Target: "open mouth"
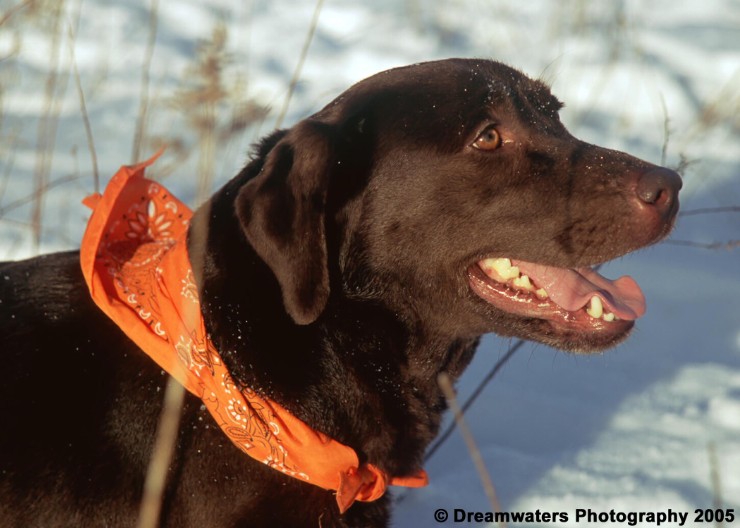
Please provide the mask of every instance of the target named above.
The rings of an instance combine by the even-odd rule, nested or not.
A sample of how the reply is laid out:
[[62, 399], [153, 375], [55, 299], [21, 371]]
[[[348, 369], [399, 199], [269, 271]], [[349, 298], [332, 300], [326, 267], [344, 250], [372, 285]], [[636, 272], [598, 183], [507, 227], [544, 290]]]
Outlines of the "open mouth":
[[608, 279], [591, 268], [561, 268], [505, 258], [487, 258], [469, 266], [468, 273], [469, 284], [477, 295], [490, 304], [506, 312], [527, 318], [547, 321], [554, 330], [567, 334], [580, 333], [594, 333], [617, 336], [626, 333], [633, 325], [634, 321], [645, 313], [645, 298], [637, 283], [628, 275], [615, 280]]

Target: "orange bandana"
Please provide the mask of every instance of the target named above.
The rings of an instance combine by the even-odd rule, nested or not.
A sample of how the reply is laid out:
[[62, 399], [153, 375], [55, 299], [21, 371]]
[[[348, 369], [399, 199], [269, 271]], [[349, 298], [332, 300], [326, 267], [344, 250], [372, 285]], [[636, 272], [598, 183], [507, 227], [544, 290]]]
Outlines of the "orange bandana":
[[103, 195], [94, 194], [83, 202], [94, 210], [80, 246], [82, 270], [94, 301], [145, 353], [193, 394], [201, 399], [228, 438], [246, 454], [285, 474], [327, 489], [336, 490], [336, 500], [342, 514], [355, 500], [374, 501], [383, 495], [388, 484], [415, 487], [427, 485], [427, 475], [423, 470], [411, 477], [392, 477], [370, 463], [360, 464], [354, 450], [314, 430], [274, 402], [261, 397], [248, 388], [238, 388], [208, 337], [200, 311], [198, 295], [187, 251], [186, 239], [191, 211], [158, 183], [144, 178], [144, 169], [155, 161], [156, 157], [138, 165], [122, 167], [109, 183]]

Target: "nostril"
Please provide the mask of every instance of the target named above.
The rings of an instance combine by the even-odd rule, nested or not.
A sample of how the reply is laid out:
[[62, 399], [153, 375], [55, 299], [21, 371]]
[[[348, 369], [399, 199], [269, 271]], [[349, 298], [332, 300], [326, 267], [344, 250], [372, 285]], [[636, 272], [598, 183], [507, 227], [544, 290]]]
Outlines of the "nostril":
[[658, 168], [649, 171], [640, 176], [636, 188], [636, 194], [641, 201], [647, 204], [652, 205], [661, 209], [670, 210], [672, 206], [677, 200], [678, 192], [682, 186], [682, 182], [678, 173], [669, 169], [663, 168]]

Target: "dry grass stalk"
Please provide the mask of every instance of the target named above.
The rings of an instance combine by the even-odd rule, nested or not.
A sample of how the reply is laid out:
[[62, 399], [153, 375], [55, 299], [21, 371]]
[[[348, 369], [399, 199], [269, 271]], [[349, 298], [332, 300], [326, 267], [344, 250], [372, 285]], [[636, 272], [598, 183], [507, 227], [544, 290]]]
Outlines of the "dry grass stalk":
[[723, 213], [740, 212], [740, 206], [721, 206], [715, 207], [693, 209], [685, 211], [681, 211], [678, 216], [689, 216], [706, 214]]
[[[710, 471], [710, 477], [713, 499], [713, 508], [716, 513], [719, 510], [724, 510], [723, 505], [721, 482], [719, 467], [715, 443], [710, 441], [707, 446], [708, 452]], [[716, 528], [721, 528], [723, 525], [723, 521], [715, 518], [715, 524]]]
[[323, 5], [323, 0], [317, 0], [311, 23], [300, 56], [289, 85], [288, 92], [284, 101], [283, 106], [276, 120], [275, 128], [280, 128], [288, 110], [289, 104], [299, 79], [315, 32]]
[[663, 242], [663, 243], [672, 245], [692, 247], [700, 249], [715, 250], [733, 250], [736, 248], [740, 247], [740, 240], [734, 240], [705, 243], [687, 240], [682, 240], [670, 239]]
[[149, 23], [149, 31], [146, 51], [142, 65], [142, 73], [140, 91], [140, 102], [136, 125], [132, 151], [131, 164], [135, 163], [141, 160], [141, 147], [145, 143], [149, 104], [150, 69], [155, 47], [158, 24], [158, 4], [159, 0], [151, 0]]
[[[19, 208], [35, 201], [39, 192], [43, 194], [52, 189], [61, 185], [72, 182], [80, 178], [80, 174], [74, 173], [60, 177], [52, 181], [47, 181], [41, 189], [36, 189], [33, 194], [18, 198], [0, 207], [0, 219], [8, 213], [15, 209]], [[25, 225], [32, 226], [30, 222]]]
[[738, 89], [740, 82], [740, 71], [737, 71], [729, 81], [723, 85], [716, 96], [701, 109], [701, 113], [699, 117], [699, 122], [698, 132], [703, 133], [724, 123], [728, 124], [735, 132], [740, 131], [740, 95]]
[[37, 252], [41, 244], [43, 209], [45, 190], [48, 184], [51, 163], [55, 142], [59, 115], [61, 110], [61, 97], [59, 97], [61, 89], [66, 83], [66, 75], [62, 75], [59, 68], [62, 31], [62, 16], [66, 1], [60, 0], [49, 5], [49, 15], [51, 23], [50, 59], [49, 70], [45, 85], [44, 110], [39, 122], [37, 136], [37, 151], [36, 164], [34, 172], [34, 183], [35, 195], [31, 213], [31, 222], [33, 234], [33, 246]]
[[[164, 494], [166, 489], [168, 470], [174, 455], [178, 437], [180, 421], [186, 392], [185, 388], [175, 378], [174, 373], [170, 372], [166, 388], [165, 395], [155, 438], [155, 442], [147, 472], [137, 523], [137, 528], [158, 528]], [[189, 235], [194, 247], [205, 247], [205, 241], [207, 237], [207, 224], [192, 224]], [[188, 327], [195, 327], [199, 322], [201, 315], [189, 305], [191, 309], [190, 313], [184, 314]], [[202, 269], [204, 265], [205, 255], [201, 254], [190, 254], [191, 265], [193, 269]], [[197, 203], [205, 202], [208, 196], [202, 194], [197, 196]], [[177, 363], [176, 367], [182, 370], [182, 377], [185, 377], [185, 364]], [[211, 214], [205, 214], [203, 218], [209, 218]]]
[[199, 60], [195, 67], [194, 74], [204, 82], [194, 90], [182, 93], [183, 102], [189, 102], [196, 111], [189, 115], [192, 124], [198, 135], [199, 149], [197, 194], [201, 200], [209, 194], [213, 183], [216, 140], [217, 116], [218, 104], [228, 97], [228, 91], [223, 82], [222, 73], [230, 58], [226, 52], [226, 46], [228, 34], [225, 24], [221, 23], [214, 28], [211, 40], [200, 47]]
[[[15, 163], [15, 156], [16, 152], [15, 147], [16, 137], [11, 137], [10, 140], [12, 146], [8, 149], [7, 154], [3, 154], [3, 157], [5, 165], [5, 169], [0, 180], [0, 205], [2, 202], [10, 181], [10, 177]], [[0, 99], [0, 116], [2, 116], [2, 102]], [[2, 122], [0, 118], [0, 130], [2, 130]], [[2, 141], [7, 141], [7, 138], [2, 137]], [[0, 208], [0, 218], [2, 218], [2, 213]]]
[[168, 380], [151, 458], [147, 470], [142, 499], [140, 505], [137, 528], [155, 528], [159, 526], [159, 521], [169, 466], [173, 457], [179, 430], [180, 417], [185, 395], [185, 388], [170, 375]]
[[[174, 107], [182, 112], [190, 129], [194, 131], [197, 137], [199, 158], [198, 163], [198, 184], [197, 195], [205, 197], [210, 196], [214, 179], [216, 152], [235, 136], [252, 124], [262, 120], [267, 114], [266, 109], [245, 96], [245, 83], [239, 80], [228, 82], [225, 71], [232, 63], [232, 56], [227, 52], [228, 32], [226, 24], [220, 23], [215, 27], [209, 40], [200, 44], [194, 63], [186, 72], [185, 78], [191, 83], [176, 94], [172, 102]], [[185, 140], [175, 138], [180, 145], [185, 145]]]
[[[463, 404], [460, 412], [464, 415], [475, 402], [482, 393], [486, 386], [491, 382], [504, 366], [525, 343], [523, 339], [518, 339], [515, 343], [510, 346], [505, 354], [498, 360], [494, 366], [477, 386]], [[447, 440], [455, 428], [456, 424], [454, 421], [438, 437], [428, 450], [425, 456], [425, 461], [429, 460]]]
[[664, 98], [661, 93], [660, 100], [664, 118], [663, 123], [663, 127], [664, 139], [661, 151], [661, 165], [666, 167], [667, 156], [671, 130], [670, 127], [670, 120], [666, 103]]
[[100, 181], [98, 167], [97, 155], [94, 142], [94, 138], [85, 99], [84, 91], [83, 91], [74, 51], [75, 34], [71, 26], [69, 28], [70, 52], [70, 61], [72, 66], [74, 78], [80, 104], [80, 108], [87, 139], [88, 147], [91, 157], [93, 175], [94, 189], [97, 194], [100, 190]]
[[0, 27], [10, 20], [14, 15], [30, 5], [34, 3], [35, 0], [25, 0], [13, 6], [3, 13], [0, 17]]
[[[237, 82], [236, 87], [224, 83], [223, 72], [230, 60], [226, 48], [228, 34], [225, 24], [220, 24], [215, 27], [210, 40], [200, 45], [194, 65], [186, 72], [186, 78], [194, 81], [194, 85], [181, 90], [174, 98], [174, 105], [183, 112], [189, 125], [197, 135], [199, 156], [196, 204], [204, 203], [210, 195], [213, 181], [216, 152], [222, 144], [266, 114], [263, 108], [242, 97], [241, 87]], [[167, 482], [167, 471], [175, 451], [185, 390], [174, 378], [170, 377], [168, 382], [151, 460], [148, 468], [137, 528], [155, 528], [159, 523], [163, 498]], [[204, 247], [207, 234], [207, 225], [192, 225], [190, 235], [196, 247]], [[180, 163], [186, 160], [189, 150], [182, 139], [176, 138], [166, 142], [178, 155]], [[194, 269], [202, 268], [205, 254], [190, 254], [191, 264]], [[230, 115], [225, 124], [221, 124], [219, 117], [223, 106], [230, 110]], [[142, 132], [137, 141], [142, 142], [146, 109], [140, 115]], [[201, 314], [193, 313], [188, 316], [195, 323]]]
[[[167, 384], [153, 449], [148, 468], [136, 528], [158, 528], [164, 494], [166, 489], [168, 470], [174, 455], [179, 431], [180, 422], [186, 391], [171, 372]], [[201, 223], [191, 225], [189, 234], [194, 247], [204, 247], [207, 236], [207, 225]], [[201, 315], [189, 304], [190, 313], [184, 314], [188, 327], [195, 327], [199, 322]], [[193, 269], [203, 269], [206, 254], [199, 254], [190, 254], [191, 265]], [[176, 367], [183, 371], [179, 374], [185, 377], [185, 364], [177, 363]], [[199, 203], [205, 202], [208, 196], [200, 195], [196, 198]], [[202, 218], [210, 218], [210, 214], [205, 214]]]
[[[449, 376], [444, 371], [438, 375], [438, 384], [441, 389], [454, 416], [458, 428], [466, 444], [472, 460], [481, 479], [482, 484], [494, 512], [498, 514], [502, 511], [497, 496], [493, 482], [486, 468], [481, 454], [476, 444], [473, 436], [464, 419], [462, 411], [457, 402], [456, 396]], [[505, 528], [506, 524], [499, 520], [499, 527]]]

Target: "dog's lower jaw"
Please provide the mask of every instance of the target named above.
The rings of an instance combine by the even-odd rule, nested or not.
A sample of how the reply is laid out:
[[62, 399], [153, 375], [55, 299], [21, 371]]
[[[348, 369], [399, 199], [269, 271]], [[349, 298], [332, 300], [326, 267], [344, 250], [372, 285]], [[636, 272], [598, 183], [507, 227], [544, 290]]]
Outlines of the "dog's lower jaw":
[[579, 354], [592, 354], [599, 353], [617, 346], [628, 338], [634, 326], [634, 321], [619, 321], [620, 328], [618, 332], [614, 332], [607, 334], [585, 334], [581, 332], [572, 332], [565, 329], [559, 329], [553, 326], [550, 321], [535, 321], [542, 329], [538, 332], [533, 332], [530, 338], [556, 349]]

